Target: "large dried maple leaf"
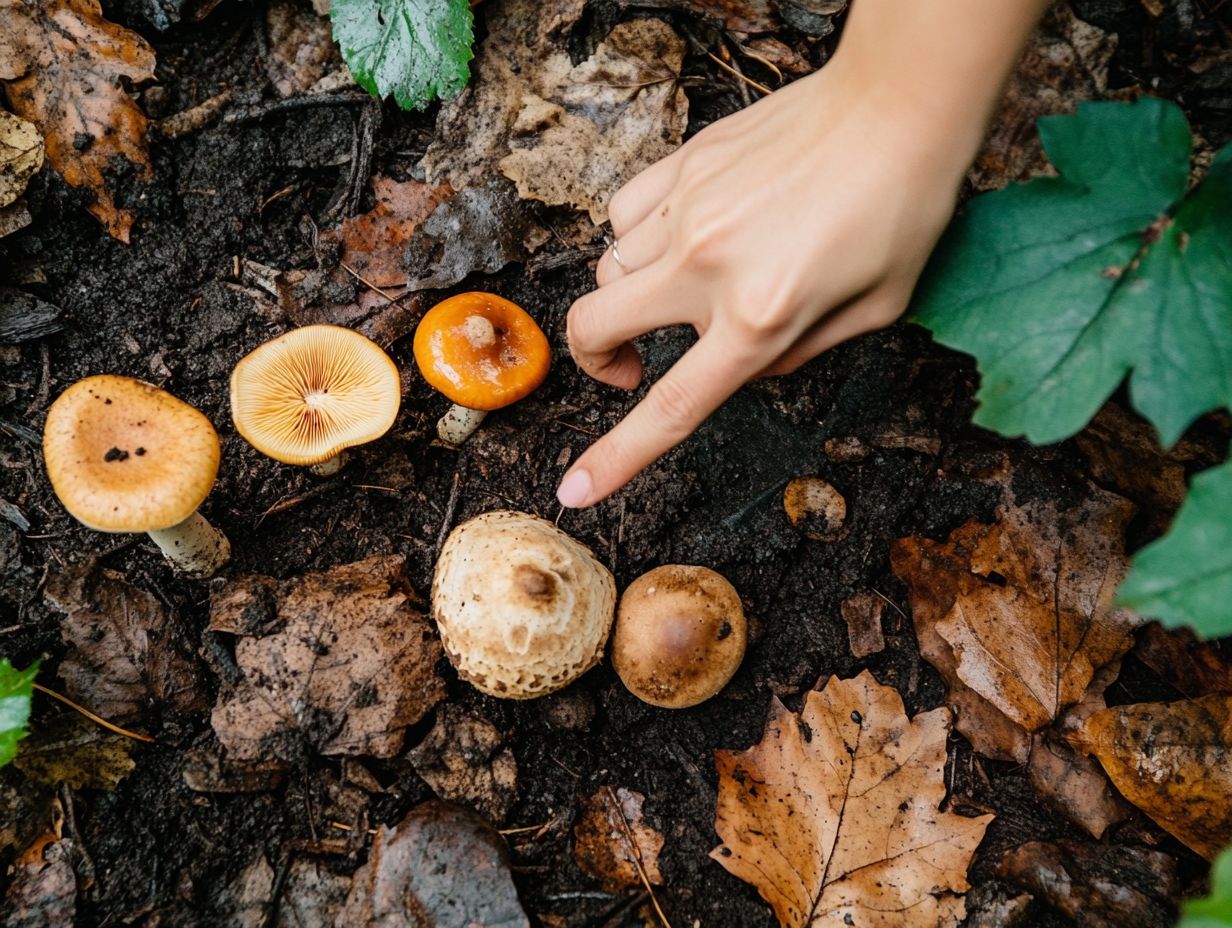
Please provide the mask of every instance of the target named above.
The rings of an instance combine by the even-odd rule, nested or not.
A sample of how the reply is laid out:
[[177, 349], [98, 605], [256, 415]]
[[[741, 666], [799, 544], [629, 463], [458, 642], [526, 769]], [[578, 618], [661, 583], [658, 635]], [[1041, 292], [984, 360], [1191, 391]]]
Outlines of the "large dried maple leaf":
[[733, 874], [755, 885], [785, 928], [853, 924], [868, 928], [935, 928], [955, 925], [963, 918], [967, 866], [992, 816], [969, 818], [938, 810], [946, 794], [943, 772], [951, 715], [943, 707], [907, 719], [900, 695], [865, 672], [847, 681], [832, 677], [823, 690], [808, 693], [801, 714], [791, 714], [775, 699], [763, 740], [746, 751], [716, 753], [720, 784], [715, 826], [724, 843], [710, 855]]
[[12, 111], [38, 126], [44, 139], [48, 161], [70, 185], [91, 189], [96, 199], [89, 209], [115, 238], [128, 242], [133, 213], [117, 207], [103, 177], [112, 159], [119, 155], [138, 167], [143, 176], [149, 176], [151, 164], [145, 143], [146, 117], [120, 84], [122, 78], [140, 82], [154, 78], [155, 52], [139, 35], [103, 19], [99, 0], [0, 0], [0, 75]]
[[222, 692], [212, 714], [212, 725], [230, 760], [259, 760], [274, 756], [295, 761], [310, 746], [326, 754], [392, 756], [400, 750], [406, 727], [420, 720], [445, 692], [435, 666], [442, 654], [440, 643], [427, 619], [410, 605], [403, 557], [377, 556], [282, 582], [252, 576], [232, 583], [213, 599], [210, 630], [240, 634], [235, 657], [243, 678]]
[[1052, 500], [1036, 500], [1019, 506], [1007, 485], [993, 525], [972, 521], [955, 530], [943, 544], [919, 536], [900, 539], [890, 550], [893, 570], [910, 587], [913, 617], [922, 655], [937, 668], [947, 683], [958, 730], [986, 756], [1026, 762], [1032, 733], [1049, 725], [1068, 707], [1082, 700], [1096, 671], [1122, 655], [1132, 644], [1133, 616], [1112, 607], [1113, 593], [1126, 571], [1123, 543], [1125, 527], [1135, 510], [1131, 502], [1092, 487], [1082, 504], [1063, 510]]

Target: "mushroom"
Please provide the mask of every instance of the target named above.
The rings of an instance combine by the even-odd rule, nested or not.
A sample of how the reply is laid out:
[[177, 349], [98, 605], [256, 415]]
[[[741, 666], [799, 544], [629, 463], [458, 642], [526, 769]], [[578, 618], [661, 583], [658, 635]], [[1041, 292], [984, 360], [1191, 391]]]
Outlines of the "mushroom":
[[426, 313], [416, 330], [413, 347], [415, 359], [426, 381], [455, 403], [438, 422], [438, 437], [454, 446], [463, 443], [479, 426], [488, 411], [502, 408], [525, 397], [540, 385], [548, 373], [551, 354], [547, 339], [533, 319], [516, 304], [490, 293], [468, 292], [446, 299]]
[[46, 469], [54, 491], [70, 514], [89, 528], [109, 533], [147, 532], [169, 561], [187, 576], [202, 578], [213, 575], [230, 559], [230, 542], [196, 511], [213, 487], [220, 459], [219, 439], [213, 426], [201, 412], [163, 390], [134, 378], [101, 374], [80, 380], [62, 393], [49, 409], [44, 429], [43, 448]]
[[238, 362], [231, 376], [231, 412], [236, 429], [255, 449], [280, 462], [309, 467], [320, 476], [333, 476], [345, 463], [345, 449], [379, 439], [392, 426], [400, 407], [401, 385], [397, 366], [379, 346], [354, 330], [332, 325], [312, 325], [294, 329], [256, 348]]
[[566, 686], [598, 662], [606, 643], [615, 612], [615, 583], [611, 574], [586, 547], [543, 519], [517, 511], [490, 511], [454, 528], [443, 546], [434, 574], [431, 604], [446, 652], [460, 675], [486, 694], [513, 699], [527, 699], [547, 694]]
[[642, 701], [665, 708], [685, 708], [699, 704], [720, 692], [740, 666], [746, 647], [746, 622], [738, 593], [724, 577], [706, 567], [665, 564], [637, 578], [623, 593], [618, 610], [612, 653], [613, 666], [627, 688]]

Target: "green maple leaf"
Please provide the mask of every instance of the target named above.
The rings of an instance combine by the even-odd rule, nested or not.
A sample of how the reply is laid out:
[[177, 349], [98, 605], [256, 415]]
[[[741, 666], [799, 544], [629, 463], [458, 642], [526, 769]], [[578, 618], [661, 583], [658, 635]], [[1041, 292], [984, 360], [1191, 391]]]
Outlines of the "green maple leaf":
[[1182, 916], [1176, 928], [1232, 928], [1232, 848], [1224, 850], [1213, 864], [1211, 874], [1211, 891], [1209, 895], [1200, 899], [1190, 900], [1182, 904]]
[[1232, 461], [1195, 476], [1191, 483], [1190, 490], [1169, 531], [1165, 536], [1142, 549], [1134, 558], [1130, 573], [1118, 590], [1118, 602], [1142, 614], [1158, 619], [1167, 626], [1191, 625], [1200, 636], [1213, 637], [1232, 634]]
[[18, 742], [26, 735], [26, 724], [29, 717], [34, 681], [38, 668], [37, 661], [24, 671], [16, 670], [7, 659], [0, 659], [0, 768], [11, 762], [16, 754]]
[[914, 316], [943, 344], [975, 355], [982, 377], [975, 422], [1009, 436], [1023, 435], [1037, 444], [1057, 441], [1079, 432], [1128, 373], [1132, 404], [1157, 427], [1164, 445], [1172, 445], [1199, 414], [1232, 402], [1232, 146], [1223, 150], [1200, 185], [1186, 194], [1192, 138], [1182, 112], [1169, 102], [1146, 97], [1135, 103], [1084, 103], [1074, 115], [1045, 117], [1039, 121], [1040, 140], [1060, 176], [1039, 178], [976, 198], [942, 240], [919, 294]]
[[421, 108], [434, 99], [453, 97], [465, 86], [469, 76], [468, 64], [472, 57], [473, 21], [469, 0], [333, 0], [330, 9], [334, 37], [355, 80], [370, 93], [380, 97], [391, 95], [403, 109]]

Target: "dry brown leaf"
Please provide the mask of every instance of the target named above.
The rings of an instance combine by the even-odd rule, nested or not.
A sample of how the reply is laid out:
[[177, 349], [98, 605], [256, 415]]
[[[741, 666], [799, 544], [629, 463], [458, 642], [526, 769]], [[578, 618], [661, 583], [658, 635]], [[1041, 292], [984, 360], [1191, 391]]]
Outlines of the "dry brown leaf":
[[64, 569], [49, 576], [45, 591], [48, 603], [65, 614], [60, 633], [71, 649], [58, 668], [70, 697], [110, 721], [146, 729], [154, 727], [160, 713], [194, 713], [206, 709], [206, 692], [187, 629], [176, 614], [169, 613], [153, 595], [128, 583], [120, 573], [88, 564]]
[[1232, 644], [1225, 640], [1199, 641], [1191, 630], [1183, 628], [1167, 630], [1156, 623], [1151, 623], [1142, 630], [1135, 646], [1134, 655], [1185, 696], [1192, 698], [1214, 694], [1232, 695]]
[[27, 182], [43, 165], [44, 149], [42, 138], [34, 124], [0, 109], [0, 207], [9, 206], [24, 192]]
[[8, 873], [11, 879], [5, 897], [5, 928], [42, 928], [46, 926], [70, 926], [74, 924], [76, 911], [77, 880], [72, 860], [76, 851], [73, 840], [62, 837], [64, 812], [59, 800], [53, 800], [50, 827], [19, 855]]
[[992, 816], [969, 818], [938, 810], [945, 797], [944, 767], [951, 716], [944, 707], [908, 719], [898, 692], [877, 682], [867, 671], [848, 681], [832, 677], [823, 690], [808, 693], [801, 714], [791, 714], [775, 698], [763, 740], [746, 751], [716, 753], [720, 784], [715, 826], [724, 843], [710, 855], [735, 875], [755, 885], [785, 927], [856, 924], [868, 928], [935, 928], [955, 925], [963, 918], [967, 866]]
[[213, 598], [210, 629], [239, 635], [235, 658], [243, 679], [223, 689], [212, 714], [212, 725], [229, 758], [245, 761], [277, 757], [294, 762], [310, 747], [324, 754], [391, 756], [400, 751], [406, 727], [420, 720], [444, 694], [444, 685], [435, 668], [443, 652], [428, 620], [412, 606], [403, 557], [376, 556], [282, 582], [254, 576], [234, 581]]
[[341, 233], [343, 245], [342, 261], [370, 284], [392, 292], [405, 287], [408, 281], [408, 272], [404, 266], [405, 250], [415, 231], [453, 191], [447, 184], [433, 185], [416, 181], [398, 182], [386, 177], [376, 177], [372, 180], [377, 203], [371, 211], [343, 221]]
[[297, 857], [290, 863], [284, 881], [278, 888], [277, 918], [269, 920], [271, 902], [275, 894], [276, 875], [263, 854], [259, 854], [221, 893], [220, 903], [228, 918], [226, 924], [235, 928], [334, 928], [337, 916], [346, 898], [348, 887], [348, 878], [333, 874], [322, 860], [312, 858]]
[[20, 751], [14, 760], [14, 765], [33, 781], [54, 787], [64, 783], [74, 789], [86, 788], [112, 790], [135, 769], [136, 764], [130, 755], [138, 743], [130, 738], [112, 733], [79, 715], [66, 713], [55, 718], [50, 725], [33, 727], [29, 736], [22, 742]]
[[583, 803], [583, 815], [574, 830], [575, 845], [574, 856], [580, 868], [598, 879], [600, 886], [606, 891], [615, 893], [628, 888], [643, 885], [639, 869], [650, 883], [660, 885], [664, 882], [658, 866], [658, 858], [664, 843], [664, 836], [645, 823], [643, 817], [644, 794], [621, 787], [614, 788], [604, 786]]
[[427, 926], [481, 925], [487, 928], [529, 928], [529, 921], [523, 912], [510, 873], [507, 847], [498, 833], [474, 813], [434, 800], [417, 806], [393, 829], [382, 826], [373, 839], [368, 861], [355, 872], [339, 925]]
[[1214, 695], [1186, 701], [1124, 705], [1095, 712], [1071, 739], [1079, 749], [1095, 755], [1121, 794], [1165, 830], [1209, 860], [1232, 841], [1232, 696]]
[[997, 477], [1004, 492], [993, 526], [972, 521], [955, 530], [944, 544], [918, 536], [900, 539], [891, 548], [892, 569], [910, 587], [914, 622], [922, 656], [936, 667], [948, 685], [948, 701], [957, 714], [956, 726], [983, 755], [1025, 763], [1030, 749], [1030, 734], [1047, 726], [1067, 708], [1082, 699], [1096, 671], [1122, 655], [1132, 644], [1133, 616], [1112, 607], [1113, 592], [1126, 571], [1122, 536], [1135, 508], [1128, 501], [1093, 487], [1083, 503], [1061, 512], [1052, 500], [1035, 500], [1022, 505], [1015, 503], [1006, 470]]
[[671, 28], [657, 19], [642, 19], [617, 25], [589, 59], [573, 68], [543, 94], [527, 93], [512, 129], [511, 154], [499, 161], [499, 170], [516, 183], [520, 197], [586, 211], [594, 224], [606, 222], [609, 197], [635, 175], [679, 148], [687, 122], [688, 101], [678, 81], [686, 46]]
[[95, 200], [89, 208], [113, 237], [128, 243], [133, 212], [118, 208], [103, 178], [113, 158], [120, 156], [138, 167], [140, 176], [149, 176], [152, 168], [145, 142], [147, 118], [121, 85], [122, 77], [137, 82], [154, 79], [155, 52], [139, 35], [104, 19], [98, 0], [0, 0], [0, 75], [12, 111], [36, 125], [45, 140], [47, 160], [69, 185], [92, 190]]
[[4, 207], [0, 207], [0, 238], [10, 235], [30, 225], [32, 218], [23, 199]]
[[438, 712], [435, 724], [424, 740], [408, 753], [416, 772], [441, 799], [469, 805], [490, 821], [503, 822], [516, 796], [517, 765], [511, 749], [504, 746], [504, 739], [499, 730], [480, 714], [452, 705], [444, 705]]
[[882, 651], [886, 645], [882, 628], [882, 619], [885, 603], [884, 598], [871, 591], [863, 591], [852, 595], [841, 603], [840, 612], [848, 627], [849, 646], [854, 657], [861, 658]]

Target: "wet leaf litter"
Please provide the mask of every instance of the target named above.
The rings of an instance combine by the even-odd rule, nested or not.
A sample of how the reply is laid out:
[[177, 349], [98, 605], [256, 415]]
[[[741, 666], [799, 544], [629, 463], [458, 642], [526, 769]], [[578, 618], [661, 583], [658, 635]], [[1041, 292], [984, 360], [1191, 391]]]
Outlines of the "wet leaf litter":
[[[490, 873], [465, 917], [487, 924], [632, 924], [664, 915], [673, 924], [770, 925], [775, 919], [759, 893], [706, 857], [726, 828], [715, 817], [733, 786], [718, 777], [715, 758], [760, 743], [773, 695], [795, 716], [833, 687], [893, 688], [905, 723], [939, 714], [961, 684], [987, 701], [974, 671], [951, 678], [917, 656], [911, 583], [890, 570], [894, 540], [957, 546], [985, 539], [973, 563], [953, 554], [965, 591], [1036, 612], [1052, 604], [1033, 576], [1067, 574], [1073, 549], [1084, 571], [1062, 597], [1080, 628], [1102, 628], [1110, 616], [1086, 595], [1144, 535], [1121, 495], [1147, 510], [1155, 489], [1128, 486], [1136, 472], [1105, 452], [1098, 474], [1085, 445], [1033, 452], [968, 429], [972, 380], [968, 366], [905, 327], [847, 346], [793, 378], [761, 385], [605, 508], [561, 516], [559, 527], [591, 549], [622, 590], [652, 567], [704, 563], [732, 581], [748, 616], [749, 653], [730, 684], [710, 702], [674, 714], [633, 700], [606, 661], [561, 691], [523, 705], [480, 696], [431, 648], [430, 589], [437, 552], [453, 528], [482, 513], [512, 507], [555, 521], [552, 492], [562, 471], [629, 403], [569, 369], [562, 317], [601, 249], [589, 205], [606, 185], [551, 159], [561, 191], [524, 199], [502, 165], [518, 151], [555, 159], [554, 136], [529, 132], [526, 94], [570, 112], [558, 85], [525, 83], [601, 65], [627, 33], [673, 33], [687, 41], [679, 73], [640, 101], [687, 97], [694, 128], [741, 105], [748, 86], [693, 49], [690, 38], [772, 87], [779, 78], [750, 51], [768, 34], [813, 67], [832, 50], [833, 4], [650, 4], [650, 15], [609, 5], [490, 3], [470, 89], [434, 117], [382, 110], [377, 131], [356, 102], [319, 102], [245, 122], [223, 120], [152, 148], [154, 178], [124, 178], [117, 203], [134, 214], [130, 250], [107, 252], [82, 209], [93, 202], [42, 171], [22, 195], [40, 217], [25, 239], [0, 243], [13, 264], [4, 283], [53, 307], [63, 333], [36, 333], [5, 348], [0, 421], [37, 430], [48, 401], [81, 376], [110, 369], [162, 384], [209, 415], [224, 443], [220, 482], [204, 508], [234, 542], [234, 564], [208, 586], [179, 580], [144, 541], [94, 534], [70, 521], [39, 482], [36, 450], [5, 429], [0, 493], [29, 523], [0, 521], [0, 650], [23, 666], [47, 652], [43, 681], [99, 713], [156, 736], [156, 746], [123, 740], [132, 770], [88, 783], [58, 752], [112, 745], [73, 713], [36, 694], [28, 765], [0, 773], [0, 801], [38, 809], [5, 862], [23, 856], [7, 891], [34, 912], [73, 911], [80, 925], [117, 918], [186, 923], [198, 912], [242, 924], [336, 924], [421, 910], [450, 925], [435, 900], [460, 897], [455, 887], [417, 884], [408, 861], [430, 858]], [[1167, 924], [1175, 894], [1196, 889], [1202, 864], [1152, 819], [1167, 802], [1118, 785], [1144, 812], [1079, 798], [1070, 817], [1038, 783], [1075, 780], [1108, 790], [1092, 722], [1108, 706], [1173, 705], [1182, 693], [1137, 657], [1133, 636], [1084, 643], [1068, 676], [1047, 660], [1020, 667], [1039, 696], [996, 705], [1034, 761], [1043, 738], [1063, 769], [1048, 774], [975, 755], [963, 737], [941, 740], [940, 776], [929, 779], [937, 823], [987, 834], [970, 862], [960, 854], [946, 889], [919, 898], [947, 913], [1021, 910], [1025, 925], [1121, 913], [1121, 923]], [[346, 323], [376, 338], [403, 371], [403, 410], [393, 428], [326, 481], [261, 457], [233, 431], [225, 404], [234, 362], [296, 322]], [[529, 309], [552, 343], [554, 367], [542, 390], [490, 418], [460, 451], [438, 445], [434, 424], [447, 405], [417, 377], [407, 335], [435, 295], [425, 287], [492, 290]], [[193, 33], [160, 34], [139, 12], [118, 18], [179, 71], [134, 89], [141, 108], [162, 119], [230, 87], [295, 100], [332, 69], [322, 54], [299, 75], [266, 70], [272, 51], [243, 5], [222, 5]], [[834, 530], [833, 505], [784, 510], [786, 484], [800, 478], [837, 488], [844, 510]], [[982, 628], [949, 616], [947, 646], [999, 653]], [[673, 332], [650, 337], [647, 355], [659, 371], [686, 343]], [[1197, 438], [1200, 458], [1225, 439], [1217, 422]], [[1039, 877], [1060, 864], [1068, 875], [1068, 896]], [[1012, 490], [989, 479], [1009, 452]], [[73, 289], [79, 267], [93, 270], [89, 295]], [[1135, 757], [1106, 758], [1115, 783]], [[519, 68], [498, 74], [501, 42]], [[1101, 823], [1112, 852], [1089, 843]], [[1127, 893], [1097, 896], [1089, 886], [1123, 886]], [[1148, 885], [1145, 868], [1177, 876]], [[1122, 47], [1147, 40], [1123, 26]], [[1103, 68], [1098, 47], [1080, 66]], [[356, 208], [330, 212], [356, 190]], [[1031, 578], [1008, 568], [1029, 559]], [[578, 853], [598, 839], [606, 852]]]

